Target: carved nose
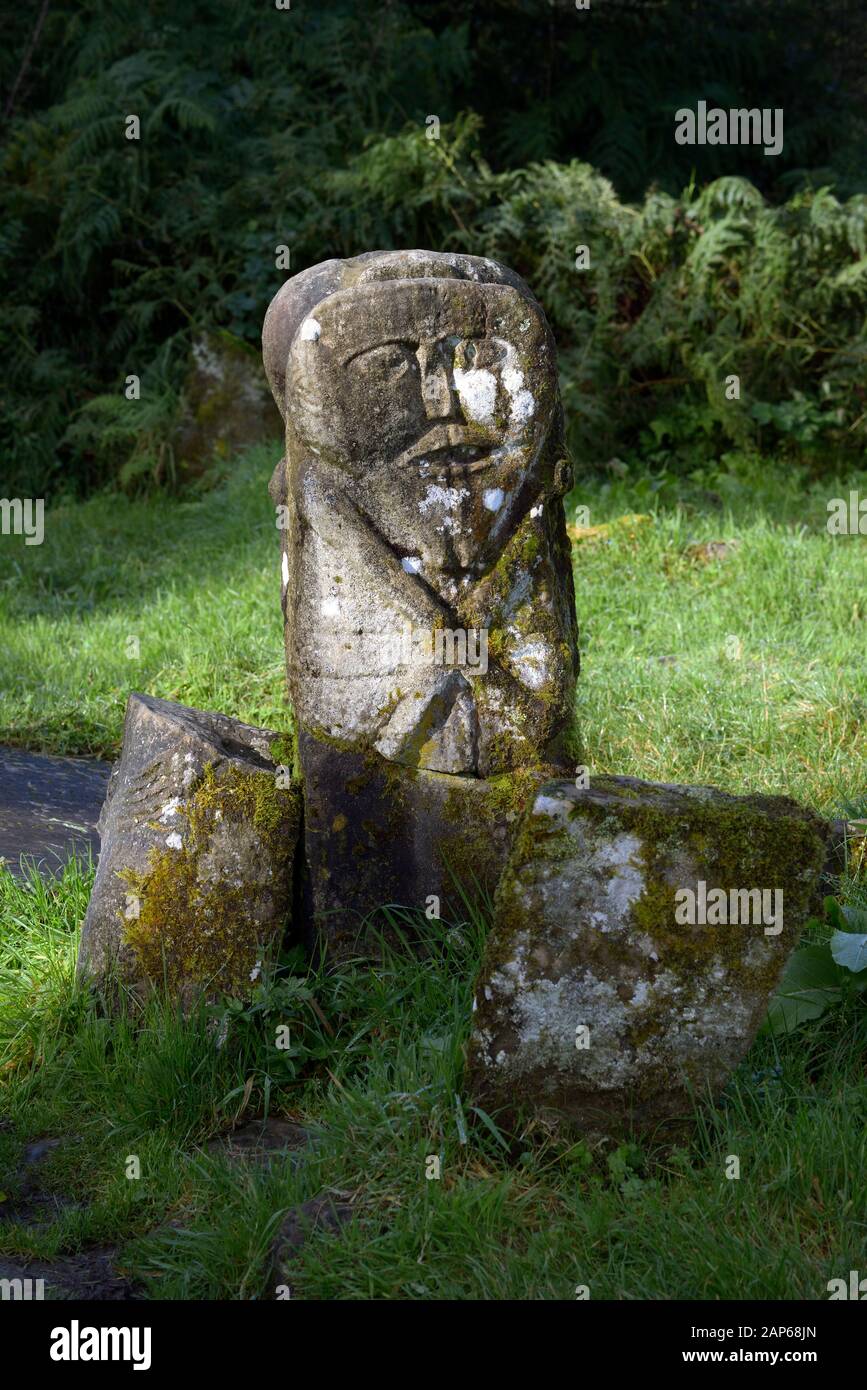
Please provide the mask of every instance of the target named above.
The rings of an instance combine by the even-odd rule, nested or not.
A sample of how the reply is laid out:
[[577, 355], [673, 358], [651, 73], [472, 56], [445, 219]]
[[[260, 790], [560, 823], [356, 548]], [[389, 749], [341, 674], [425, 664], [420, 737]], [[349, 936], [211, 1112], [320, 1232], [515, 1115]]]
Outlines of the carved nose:
[[448, 366], [443, 353], [435, 347], [431, 348], [420, 346], [418, 353], [421, 376], [421, 390], [427, 417], [440, 419], [446, 417], [461, 418], [461, 412]]

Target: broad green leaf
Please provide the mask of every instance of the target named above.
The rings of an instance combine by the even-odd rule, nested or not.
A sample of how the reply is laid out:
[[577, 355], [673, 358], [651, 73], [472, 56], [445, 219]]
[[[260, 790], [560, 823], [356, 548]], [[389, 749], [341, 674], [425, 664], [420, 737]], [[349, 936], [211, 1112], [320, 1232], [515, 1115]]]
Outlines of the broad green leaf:
[[867, 969], [867, 935], [850, 931], [846, 932], [836, 931], [831, 939], [830, 946], [831, 953], [835, 962], [855, 974]]
[[763, 1031], [778, 1035], [790, 1033], [804, 1022], [820, 1017], [828, 1008], [842, 1000], [842, 990], [804, 991], [788, 995], [778, 994], [773, 997], [770, 1004]]
[[789, 959], [777, 990], [777, 994], [789, 994], [802, 991], [833, 989], [839, 989], [841, 985], [840, 973], [833, 960], [827, 945], [814, 943], [797, 949]]
[[789, 961], [771, 1004], [762, 1030], [776, 1035], [790, 1033], [803, 1022], [820, 1017], [828, 1007], [840, 1002], [842, 995], [842, 975], [827, 946], [812, 944], [795, 951]]

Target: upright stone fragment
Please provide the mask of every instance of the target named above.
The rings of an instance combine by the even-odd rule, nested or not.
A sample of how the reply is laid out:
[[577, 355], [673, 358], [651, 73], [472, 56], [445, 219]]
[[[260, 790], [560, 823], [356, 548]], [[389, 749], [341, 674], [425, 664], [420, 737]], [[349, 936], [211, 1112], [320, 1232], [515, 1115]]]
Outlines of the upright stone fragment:
[[305, 831], [308, 880], [307, 904], [320, 911], [332, 955], [351, 955], [359, 946], [364, 914], [382, 904], [414, 905], [447, 918], [461, 912], [460, 889], [478, 903], [480, 892], [493, 894], [509, 853], [512, 841], [544, 775], [531, 770], [480, 779], [405, 768], [374, 756], [335, 749], [301, 731], [298, 748], [304, 769]]
[[[263, 331], [263, 358], [274, 395], [286, 421], [286, 454], [271, 483], [283, 526], [283, 603], [289, 688], [299, 729], [302, 769], [309, 771], [311, 739], [323, 746], [314, 761], [323, 801], [306, 777], [307, 824], [352, 823], [358, 811], [345, 785], [357, 757], [365, 757], [387, 787], [379, 806], [367, 806], [366, 819], [391, 822], [394, 793], [405, 787], [408, 815], [385, 859], [406, 865], [404, 902], [442, 889], [441, 869], [431, 879], [428, 864], [438, 845], [426, 846], [421, 866], [412, 790], [418, 772], [445, 774], [459, 785], [523, 769], [566, 767], [578, 660], [571, 562], [561, 498], [572, 482], [563, 443], [554, 343], [540, 307], [520, 278], [494, 261], [409, 250], [326, 262], [287, 281], [270, 306]], [[336, 895], [363, 913], [388, 897], [374, 870], [357, 891], [341, 883]], [[327, 913], [340, 856], [325, 864], [330, 884], [321, 894], [313, 874], [314, 908]], [[464, 813], [472, 831], [478, 796], [467, 793]]]
[[100, 822], [102, 841], [98, 870], [84, 925], [78, 963], [80, 974], [98, 979], [115, 972], [130, 985], [165, 984], [174, 995], [186, 1001], [198, 992], [248, 994], [269, 950], [279, 943], [291, 911], [294, 856], [300, 824], [300, 792], [288, 773], [293, 754], [277, 734], [229, 718], [133, 693], [127, 707], [122, 755], [113, 770]]
[[178, 472], [185, 481], [192, 480], [259, 443], [270, 442], [280, 434], [280, 419], [262, 376], [256, 353], [245, 341], [224, 330], [201, 334], [193, 341], [177, 421], [169, 439]]
[[630, 778], [598, 777], [587, 790], [558, 779], [542, 787], [523, 826], [497, 895], [495, 919], [477, 984], [474, 1025], [469, 1048], [469, 1086], [476, 1100], [514, 1121], [521, 1112], [558, 1115], [586, 1134], [620, 1134], [632, 1125], [650, 1128], [688, 1115], [695, 1098], [722, 1087], [754, 1039], [784, 965], [816, 900], [827, 851], [829, 824], [786, 797], [735, 797], [710, 788], [646, 784]]

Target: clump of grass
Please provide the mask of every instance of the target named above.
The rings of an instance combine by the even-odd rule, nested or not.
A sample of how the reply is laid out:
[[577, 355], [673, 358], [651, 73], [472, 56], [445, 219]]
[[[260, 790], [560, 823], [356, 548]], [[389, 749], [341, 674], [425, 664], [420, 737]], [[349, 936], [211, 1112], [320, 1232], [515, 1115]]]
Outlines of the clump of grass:
[[[293, 956], [241, 1015], [236, 1010], [223, 1040], [205, 1011], [185, 1018], [155, 997], [142, 1012], [109, 1020], [73, 977], [77, 919], [86, 897], [87, 877], [74, 868], [45, 892], [0, 874], [4, 1054], [0, 1102], [8, 1124], [0, 1132], [4, 1189], [14, 1198], [16, 1161], [25, 1139], [46, 1134], [67, 1137], [41, 1170], [43, 1183], [81, 1204], [45, 1228], [0, 1227], [0, 1250], [46, 1257], [98, 1241], [122, 1244], [122, 1266], [155, 1298], [273, 1298], [270, 1244], [286, 1210], [324, 1191], [353, 1205], [353, 1220], [338, 1232], [314, 1232], [291, 1267], [295, 1298], [508, 1299], [570, 1298], [585, 1283], [594, 1298], [824, 1298], [827, 1280], [857, 1265], [865, 1218], [859, 1183], [867, 1153], [867, 1086], [863, 1074], [867, 1013], [854, 1007], [786, 1039], [760, 1038], [717, 1105], [701, 1104], [692, 1141], [674, 1152], [635, 1142], [595, 1150], [536, 1123], [510, 1135], [473, 1107], [462, 1086], [462, 1051], [469, 1024], [473, 982], [487, 923], [480, 912], [448, 925], [394, 908], [382, 909], [379, 958], [310, 970]], [[203, 1148], [209, 1136], [267, 1108], [315, 1128], [317, 1140], [300, 1162], [241, 1167]], [[281, 1072], [273, 1027], [286, 1018], [296, 1045], [292, 1067]], [[125, 1176], [130, 1154], [140, 1157], [141, 1179]], [[725, 1176], [730, 1156], [739, 1158], [740, 1178]]]

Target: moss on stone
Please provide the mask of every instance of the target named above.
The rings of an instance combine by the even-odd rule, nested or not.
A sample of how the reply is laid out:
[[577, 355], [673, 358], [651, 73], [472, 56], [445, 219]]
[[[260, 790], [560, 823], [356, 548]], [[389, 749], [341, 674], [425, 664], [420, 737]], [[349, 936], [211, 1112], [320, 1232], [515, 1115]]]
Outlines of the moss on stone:
[[[647, 969], [670, 971], [686, 985], [706, 976], [714, 962], [723, 967], [727, 980], [757, 995], [773, 990], [786, 956], [812, 906], [825, 855], [825, 844], [813, 813], [781, 798], [745, 797], [725, 801], [714, 795], [692, 797], [675, 806], [670, 795], [648, 797], [640, 788], [598, 777], [592, 783], [598, 793], [611, 789], [617, 800], [587, 796], [574, 803], [568, 818], [585, 825], [589, 834], [603, 842], [628, 832], [640, 842], [634, 860], [644, 882], [643, 892], [629, 909], [637, 930], [651, 942], [658, 962]], [[743, 925], [681, 924], [676, 921], [676, 892], [688, 886], [693, 875], [704, 880], [710, 889], [784, 888], [784, 925], [780, 937], [746, 936]], [[542, 867], [573, 859], [582, 852], [573, 832], [544, 815], [529, 816], [523, 826], [516, 859], [531, 870], [530, 890]], [[488, 976], [513, 953], [517, 933], [529, 933], [529, 949], [533, 949], [533, 922], [523, 905], [522, 878], [508, 867], [498, 893], [498, 925], [489, 942], [484, 974]], [[635, 937], [621, 941], [612, 931], [589, 937], [581, 932], [581, 963], [588, 964], [596, 953], [622, 963], [635, 959]], [[767, 948], [765, 960], [747, 957], [751, 940], [784, 942], [786, 950]], [[636, 1006], [636, 1042], [655, 1030], [648, 1010]], [[563, 970], [572, 964], [568, 946], [561, 942], [559, 958]]]
[[297, 740], [293, 732], [280, 733], [271, 743], [269, 753], [275, 765], [286, 767], [291, 771], [293, 776], [298, 776], [298, 759]]
[[171, 994], [185, 996], [192, 987], [239, 995], [249, 993], [251, 972], [282, 929], [291, 904], [292, 865], [300, 815], [299, 788], [280, 788], [273, 771], [241, 768], [233, 764], [208, 764], [177, 812], [177, 824], [186, 823], [179, 848], [152, 848], [145, 873], [129, 871], [121, 875], [138, 900], [139, 916], [124, 923], [124, 936], [144, 976], [155, 984], [164, 983]]
[[466, 786], [457, 785], [447, 793], [443, 809], [443, 819], [447, 825], [454, 826], [454, 834], [443, 833], [437, 848], [440, 859], [459, 883], [469, 890], [476, 881], [483, 883], [487, 876], [486, 869], [491, 859], [491, 836], [493, 831], [506, 826], [515, 830], [532, 803], [532, 799], [540, 785], [551, 775], [551, 769], [522, 769], [497, 775], [477, 784], [478, 790], [472, 801], [472, 814], [468, 815]]

